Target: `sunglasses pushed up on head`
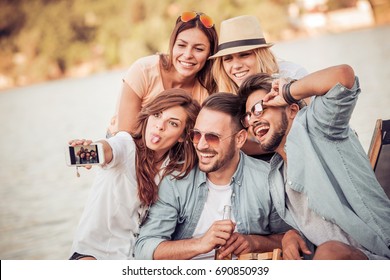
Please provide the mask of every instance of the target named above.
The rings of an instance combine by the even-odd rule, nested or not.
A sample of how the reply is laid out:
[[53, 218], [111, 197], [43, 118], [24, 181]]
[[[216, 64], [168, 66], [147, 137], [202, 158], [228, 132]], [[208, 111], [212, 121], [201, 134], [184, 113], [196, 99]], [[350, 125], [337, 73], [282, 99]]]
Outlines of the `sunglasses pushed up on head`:
[[188, 22], [198, 17], [199, 17], [200, 22], [202, 23], [204, 27], [208, 28], [212, 28], [214, 25], [212, 18], [205, 14], [192, 11], [186, 11], [188, 12], [183, 12], [180, 17], [180, 20], [183, 22]]

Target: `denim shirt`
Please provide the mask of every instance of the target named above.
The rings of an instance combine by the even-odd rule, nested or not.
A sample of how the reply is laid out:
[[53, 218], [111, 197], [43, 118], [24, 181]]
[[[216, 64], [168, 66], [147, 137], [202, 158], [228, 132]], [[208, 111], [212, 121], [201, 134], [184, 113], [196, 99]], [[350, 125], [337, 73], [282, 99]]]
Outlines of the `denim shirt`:
[[[349, 90], [340, 84], [335, 85], [326, 95], [315, 97], [309, 106], [301, 110], [295, 119], [288, 135], [285, 147], [288, 162], [287, 175], [287, 183], [293, 190], [303, 193], [307, 196], [309, 208], [324, 219], [336, 224], [365, 248], [375, 254], [390, 258], [390, 201], [377, 180], [366, 155], [356, 135], [348, 125], [360, 91], [358, 78], [356, 76], [353, 88]], [[280, 216], [291, 226], [296, 227], [292, 218], [285, 206], [285, 198], [284, 183], [278, 170], [282, 159], [279, 154], [275, 154], [271, 161], [271, 170], [269, 178], [271, 197]]]
[[[161, 181], [159, 188], [159, 199], [151, 208], [146, 222], [141, 226], [139, 238], [136, 243], [135, 252], [136, 259], [153, 259], [154, 251], [160, 243], [166, 240], [191, 239], [198, 223], [208, 195], [208, 189], [206, 185], [206, 174], [195, 167], [186, 178], [179, 180], [167, 177]], [[291, 228], [281, 219], [272, 205], [267, 180], [269, 169], [269, 164], [263, 161], [252, 158], [240, 152], [240, 162], [231, 180], [232, 186], [232, 192], [231, 201], [233, 214], [237, 223], [236, 228], [240, 234], [255, 234], [268, 235], [274, 233], [282, 233]]]

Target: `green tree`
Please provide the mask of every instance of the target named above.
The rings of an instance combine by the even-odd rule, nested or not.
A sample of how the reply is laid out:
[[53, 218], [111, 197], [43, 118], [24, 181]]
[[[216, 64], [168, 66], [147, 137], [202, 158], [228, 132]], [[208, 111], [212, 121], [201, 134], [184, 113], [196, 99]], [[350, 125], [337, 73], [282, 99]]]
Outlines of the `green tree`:
[[15, 78], [15, 84], [21, 84], [55, 78], [67, 75], [80, 65], [85, 64], [91, 65], [90, 71], [97, 71], [109, 69], [116, 67], [126, 67], [139, 57], [159, 52], [167, 52], [169, 37], [177, 18], [182, 11], [193, 10], [206, 13], [214, 19], [218, 32], [220, 22], [225, 19], [244, 14], [252, 14], [259, 18], [268, 41], [274, 41], [282, 38], [281, 31], [289, 27], [286, 6], [291, 1], [287, 0], [210, 0], [206, 1], [192, 0], [167, 0], [163, 1], [147, 0], [121, 0], [117, 1], [105, 0], [1, 0], [0, 6], [0, 74]]

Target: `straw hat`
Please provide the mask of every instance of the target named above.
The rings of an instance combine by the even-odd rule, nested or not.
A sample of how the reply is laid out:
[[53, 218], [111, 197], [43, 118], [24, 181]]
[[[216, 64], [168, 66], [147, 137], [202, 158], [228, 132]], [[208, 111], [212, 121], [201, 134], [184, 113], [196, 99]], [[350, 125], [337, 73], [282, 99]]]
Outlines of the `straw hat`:
[[218, 52], [208, 58], [214, 58], [226, 55], [245, 51], [260, 48], [267, 48], [272, 46], [272, 43], [267, 43], [264, 37], [260, 24], [258, 20], [255, 16], [243, 15], [245, 16], [241, 16], [228, 19], [221, 22], [219, 39]]

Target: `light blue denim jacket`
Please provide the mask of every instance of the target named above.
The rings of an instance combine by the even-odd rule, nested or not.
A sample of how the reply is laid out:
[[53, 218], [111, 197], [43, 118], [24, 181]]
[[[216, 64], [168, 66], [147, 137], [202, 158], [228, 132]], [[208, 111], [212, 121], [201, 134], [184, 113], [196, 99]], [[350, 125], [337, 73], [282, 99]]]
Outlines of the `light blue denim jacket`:
[[[366, 155], [356, 135], [348, 125], [360, 91], [358, 78], [356, 76], [354, 86], [350, 90], [339, 84], [335, 85], [326, 95], [314, 98], [309, 106], [301, 110], [295, 119], [288, 135], [285, 148], [288, 163], [287, 174], [287, 182], [295, 191], [304, 193], [307, 197], [309, 208], [325, 219], [338, 225], [364, 247], [375, 254], [390, 258], [390, 202], [377, 180]], [[284, 184], [277, 169], [283, 159], [276, 153], [271, 161], [271, 171], [269, 177], [270, 190], [273, 202], [280, 216], [291, 226], [296, 227], [292, 218], [285, 206]]]
[[[208, 195], [208, 189], [206, 185], [206, 174], [195, 167], [185, 179], [177, 180], [167, 176], [159, 185], [159, 200], [151, 207], [148, 218], [140, 230], [140, 234], [135, 247], [135, 259], [152, 259], [154, 251], [161, 242], [167, 240], [178, 240], [191, 238], [197, 225]], [[233, 189], [231, 199], [233, 214], [237, 223], [236, 228], [239, 233], [268, 235], [274, 233], [281, 233], [291, 229], [278, 215], [271, 202], [267, 178], [269, 170], [269, 163], [249, 157], [241, 152], [239, 164], [235, 173], [232, 178]]]

